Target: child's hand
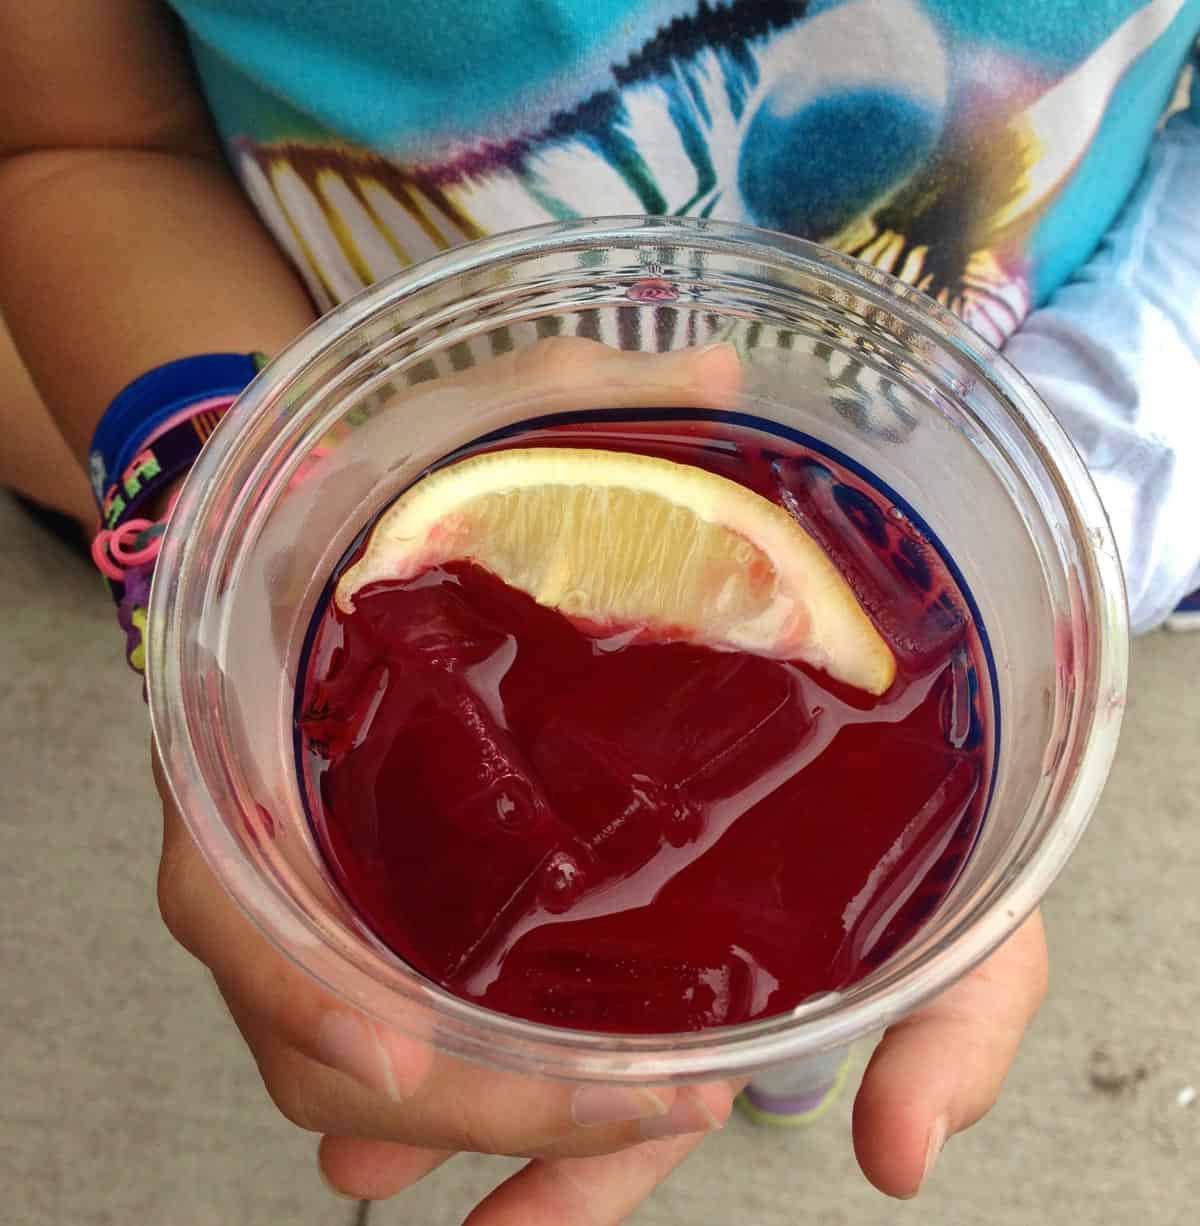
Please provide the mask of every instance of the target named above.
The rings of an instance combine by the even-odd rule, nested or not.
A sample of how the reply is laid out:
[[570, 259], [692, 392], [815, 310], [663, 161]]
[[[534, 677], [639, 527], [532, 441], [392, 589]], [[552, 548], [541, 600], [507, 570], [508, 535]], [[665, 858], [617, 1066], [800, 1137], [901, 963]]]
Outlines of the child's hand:
[[[160, 908], [175, 939], [209, 967], [280, 1111], [297, 1126], [323, 1134], [318, 1159], [327, 1182], [350, 1196], [380, 1199], [397, 1194], [461, 1150], [525, 1156], [534, 1160], [479, 1204], [467, 1226], [607, 1226], [621, 1222], [728, 1115], [736, 1087], [724, 1083], [649, 1091], [541, 1082], [466, 1064], [380, 1026], [331, 996], [279, 954], [240, 912], [207, 868], [172, 803], [164, 799], [164, 839], [159, 878]], [[894, 1196], [911, 1196], [920, 1184], [932, 1139], [935, 1154], [941, 1137], [968, 1127], [990, 1108], [1046, 986], [1046, 955], [1040, 920], [1035, 916], [993, 958], [920, 1013], [891, 1028], [870, 1064], [855, 1108], [855, 1144], [861, 1165], [875, 1186]], [[168, 795], [156, 760], [159, 791]]]
[[[597, 1166], [595, 1176], [607, 1197], [621, 1195], [619, 1221], [697, 1141], [697, 1134], [720, 1126], [729, 1114], [735, 1089], [725, 1085], [647, 1090], [544, 1082], [480, 1068], [434, 1051], [428, 1045], [387, 1030], [330, 995], [278, 953], [242, 914], [207, 867], [171, 801], [156, 756], [155, 777], [164, 800], [164, 837], [158, 887], [161, 914], [175, 938], [210, 969], [239, 1029], [254, 1054], [267, 1089], [282, 1114], [301, 1128], [326, 1134], [319, 1156], [324, 1173], [337, 1188], [376, 1199], [392, 1195], [461, 1150], [553, 1159], [581, 1159], [627, 1149], [648, 1138], [680, 1137], [669, 1144], [632, 1152], [609, 1167]], [[495, 1206], [509, 1199], [546, 1212], [557, 1225], [572, 1221], [567, 1208], [556, 1210], [574, 1186], [536, 1162]], [[539, 1218], [519, 1216], [526, 1226]]]

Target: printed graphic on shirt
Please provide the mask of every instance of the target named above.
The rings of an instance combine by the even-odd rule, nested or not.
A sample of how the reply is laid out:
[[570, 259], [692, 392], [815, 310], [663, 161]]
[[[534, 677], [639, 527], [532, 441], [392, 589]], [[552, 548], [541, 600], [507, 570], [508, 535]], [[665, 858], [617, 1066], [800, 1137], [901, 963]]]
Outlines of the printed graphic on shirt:
[[[246, 189], [323, 304], [338, 300], [432, 252], [472, 238], [537, 222], [588, 215], [649, 213], [722, 218], [797, 234], [856, 256], [928, 292], [998, 345], [1088, 256], [1128, 195], [1200, 21], [1200, 0], [1069, 0], [1015, 8], [992, 0], [734, 0], [726, 4], [696, 0], [667, 7], [677, 10], [604, 72], [590, 92], [564, 109], [540, 113], [527, 102], [513, 110], [513, 131], [457, 131], [421, 143], [409, 132], [395, 138], [402, 155], [380, 143], [357, 145], [322, 132], [310, 107], [291, 135], [278, 96], [262, 104], [274, 119], [256, 123], [252, 106], [218, 105], [219, 79], [231, 70], [212, 47], [200, 47], [199, 58]], [[571, 97], [571, 81], [537, 83], [536, 97]]]

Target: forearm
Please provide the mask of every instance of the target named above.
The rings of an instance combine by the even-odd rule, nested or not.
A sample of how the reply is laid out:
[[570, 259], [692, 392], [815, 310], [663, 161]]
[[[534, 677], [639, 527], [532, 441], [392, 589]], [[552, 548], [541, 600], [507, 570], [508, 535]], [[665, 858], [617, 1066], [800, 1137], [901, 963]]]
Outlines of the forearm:
[[150, 368], [179, 357], [213, 351], [274, 351], [314, 320], [314, 309], [293, 271], [258, 220], [226, 166], [215, 158], [145, 150], [98, 149], [34, 151], [18, 154], [0, 165], [0, 308], [32, 377], [76, 457], [85, 463], [92, 432], [106, 406], [125, 385]]

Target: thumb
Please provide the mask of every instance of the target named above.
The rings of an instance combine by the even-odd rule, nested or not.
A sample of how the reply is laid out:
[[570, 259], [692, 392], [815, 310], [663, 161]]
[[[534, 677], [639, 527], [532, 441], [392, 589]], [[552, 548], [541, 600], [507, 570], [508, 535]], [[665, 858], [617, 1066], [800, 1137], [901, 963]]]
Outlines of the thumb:
[[977, 1122], [995, 1102], [1026, 1029], [1045, 996], [1048, 971], [1044, 928], [1037, 912], [983, 964], [925, 1008], [889, 1029], [870, 1061], [854, 1107], [854, 1140], [857, 1157], [865, 1175], [879, 1190], [902, 1199], [915, 1196], [931, 1170], [946, 1139]]

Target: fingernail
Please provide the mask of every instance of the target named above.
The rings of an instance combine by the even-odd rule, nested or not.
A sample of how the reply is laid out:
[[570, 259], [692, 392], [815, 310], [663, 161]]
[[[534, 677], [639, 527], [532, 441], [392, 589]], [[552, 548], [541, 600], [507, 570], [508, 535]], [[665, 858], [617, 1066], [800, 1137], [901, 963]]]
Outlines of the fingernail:
[[368, 1088], [382, 1093], [394, 1101], [401, 1101], [390, 1058], [368, 1019], [346, 1012], [328, 1013], [321, 1021], [318, 1034], [318, 1053], [324, 1062], [350, 1076]]
[[361, 1199], [351, 1194], [344, 1192], [334, 1186], [318, 1163], [318, 1173], [321, 1180], [325, 1187], [331, 1195], [340, 1199], [354, 1201]]
[[699, 347], [695, 352], [695, 356], [705, 356], [722, 350], [737, 353], [736, 346], [731, 342], [727, 340], [722, 340]]
[[948, 1122], [946, 1116], [940, 1116], [935, 1121], [929, 1133], [924, 1167], [921, 1179], [917, 1189], [918, 1193], [930, 1175], [947, 1140]]
[[584, 1086], [575, 1091], [572, 1102], [572, 1116], [576, 1125], [588, 1127], [667, 1116], [668, 1106], [661, 1097], [648, 1089], [601, 1086]]
[[721, 1123], [700, 1096], [691, 1090], [683, 1089], [678, 1094], [669, 1112], [662, 1116], [645, 1120], [640, 1127], [644, 1139], [659, 1139], [692, 1133], [702, 1133], [716, 1130], [721, 1127]]

